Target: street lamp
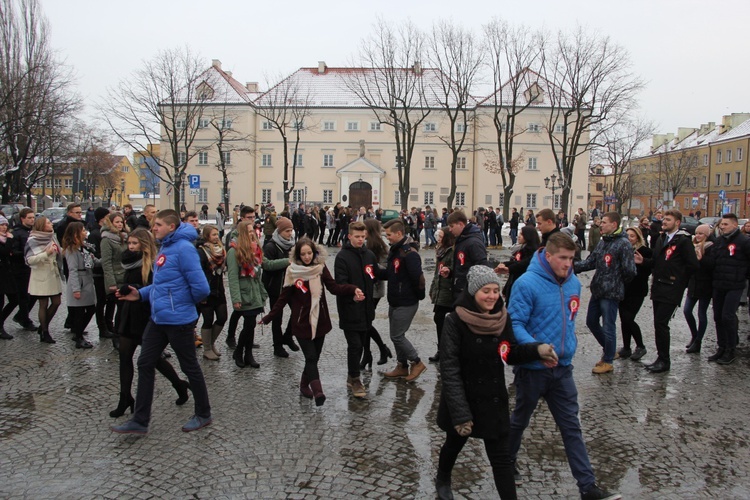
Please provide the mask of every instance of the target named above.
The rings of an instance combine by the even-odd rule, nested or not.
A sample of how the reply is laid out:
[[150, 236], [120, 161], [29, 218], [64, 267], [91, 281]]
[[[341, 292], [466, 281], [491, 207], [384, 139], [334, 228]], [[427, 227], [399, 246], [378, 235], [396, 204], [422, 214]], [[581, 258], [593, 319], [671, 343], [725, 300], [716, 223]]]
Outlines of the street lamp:
[[558, 177], [553, 173], [551, 176], [544, 179], [545, 187], [552, 191], [553, 203], [554, 208], [555, 196], [555, 191], [563, 187], [562, 177]]

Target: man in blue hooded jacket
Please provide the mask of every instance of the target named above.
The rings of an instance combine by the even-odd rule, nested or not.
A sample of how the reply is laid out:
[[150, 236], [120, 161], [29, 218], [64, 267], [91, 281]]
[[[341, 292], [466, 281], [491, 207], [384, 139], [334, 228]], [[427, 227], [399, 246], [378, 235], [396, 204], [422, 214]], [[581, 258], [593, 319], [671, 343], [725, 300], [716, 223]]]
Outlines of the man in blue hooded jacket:
[[573, 377], [572, 359], [576, 350], [575, 320], [580, 305], [581, 283], [573, 273], [573, 261], [577, 246], [570, 237], [562, 233], [550, 235], [545, 247], [534, 255], [527, 271], [515, 282], [508, 309], [514, 333], [519, 344], [535, 342], [547, 343], [553, 346], [558, 356], [558, 363], [538, 361], [515, 367], [516, 404], [511, 417], [508, 442], [512, 459], [515, 464], [524, 430], [527, 426], [540, 398], [544, 398], [560, 430], [569, 464], [578, 486], [582, 499], [619, 499], [619, 495], [610, 493], [597, 486], [583, 437], [578, 416], [579, 410], [577, 391]]
[[198, 253], [193, 243], [198, 237], [194, 227], [180, 221], [179, 214], [173, 210], [163, 210], [156, 215], [152, 230], [154, 235], [161, 243], [160, 251], [155, 260], [153, 274], [153, 283], [138, 290], [128, 286], [129, 293], [117, 292], [121, 300], [150, 302], [151, 306], [151, 318], [143, 334], [141, 353], [138, 359], [139, 376], [134, 415], [132, 419], [119, 426], [111, 427], [114, 432], [126, 434], [147, 434], [150, 419], [156, 364], [167, 345], [171, 345], [189, 382], [195, 401], [195, 413], [181, 429], [186, 432], [197, 430], [211, 424], [211, 412], [205, 380], [196, 355], [193, 333], [198, 317], [196, 305], [207, 297], [211, 291], [201, 267]]

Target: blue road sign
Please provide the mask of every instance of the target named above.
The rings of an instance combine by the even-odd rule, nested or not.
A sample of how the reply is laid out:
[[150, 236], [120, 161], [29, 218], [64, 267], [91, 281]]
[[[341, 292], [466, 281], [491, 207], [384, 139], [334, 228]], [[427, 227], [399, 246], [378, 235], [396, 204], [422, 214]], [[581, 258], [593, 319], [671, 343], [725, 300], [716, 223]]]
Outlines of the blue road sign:
[[188, 176], [189, 184], [189, 188], [192, 189], [196, 189], [200, 188], [200, 175], [190, 175]]
[[725, 190], [720, 190], [718, 194], [720, 199], [722, 200], [726, 199], [726, 194]]

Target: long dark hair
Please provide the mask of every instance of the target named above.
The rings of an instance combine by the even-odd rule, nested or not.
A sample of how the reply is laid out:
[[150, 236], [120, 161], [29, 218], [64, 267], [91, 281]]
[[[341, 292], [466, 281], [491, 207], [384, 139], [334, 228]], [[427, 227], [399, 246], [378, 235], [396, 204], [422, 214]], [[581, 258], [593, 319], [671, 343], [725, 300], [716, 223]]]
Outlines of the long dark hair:
[[538, 232], [536, 228], [531, 226], [525, 226], [521, 228], [521, 233], [525, 241], [525, 245], [531, 249], [535, 250], [539, 247], [541, 243]]
[[310, 247], [313, 253], [313, 261], [310, 262], [313, 264], [318, 256], [319, 252], [317, 246], [314, 241], [309, 238], [305, 236], [299, 239], [296, 243], [292, 250], [293, 259], [297, 262], [302, 263], [301, 256], [300, 256], [302, 247], [306, 246]]
[[374, 253], [379, 261], [388, 256], [388, 248], [382, 238], [382, 224], [376, 219], [369, 218], [364, 221], [367, 231], [367, 236], [365, 246]]

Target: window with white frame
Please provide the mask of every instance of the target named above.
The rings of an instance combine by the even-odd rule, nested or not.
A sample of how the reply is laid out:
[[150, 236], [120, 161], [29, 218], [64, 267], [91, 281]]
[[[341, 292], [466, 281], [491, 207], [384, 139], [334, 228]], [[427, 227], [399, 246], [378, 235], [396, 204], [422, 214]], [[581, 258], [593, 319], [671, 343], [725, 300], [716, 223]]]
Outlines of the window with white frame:
[[335, 131], [335, 122], [333, 121], [324, 121], [323, 124], [323, 131]]
[[295, 120], [292, 125], [292, 129], [296, 131], [299, 131], [304, 130], [304, 122], [301, 120]]
[[716, 163], [719, 164], [723, 163], [722, 162], [722, 151], [717, 151]]
[[727, 149], [726, 152], [726, 162], [728, 163], [732, 162], [732, 149]]
[[184, 119], [176, 119], [174, 123], [175, 123], [175, 128], [178, 129], [185, 129], [186, 127], [186, 120]]
[[456, 169], [460, 169], [465, 170], [466, 168], [466, 157], [458, 157], [456, 160]]
[[539, 124], [537, 123], [529, 123], [527, 126], [527, 131], [530, 132], [540, 132], [541, 128]]
[[233, 121], [229, 119], [224, 119], [220, 121], [220, 125], [219, 123], [221, 129], [231, 129], [232, 127]]
[[297, 154], [296, 159], [296, 166], [299, 167], [303, 167], [303, 155], [301, 154]]
[[741, 161], [743, 157], [743, 148], [739, 147], [738, 146], [736, 153], [736, 159], [737, 161]]
[[222, 152], [223, 161], [225, 165], [231, 165], [231, 152]]
[[467, 132], [468, 134], [470, 127], [471, 126], [465, 123], [457, 123], [456, 126], [456, 132], [460, 133]]
[[73, 185], [73, 180], [68, 178], [64, 179], [64, 187], [67, 189], [72, 189]]
[[704, 154], [703, 157], [703, 166], [708, 166], [709, 162], [709, 156], [708, 154]]
[[264, 167], [271, 167], [272, 165], [272, 154], [268, 153], [263, 153], [261, 159], [261, 166]]
[[735, 172], [735, 184], [737, 185], [741, 185], [741, 172], [737, 171], [739, 172]]
[[359, 131], [359, 122], [357, 121], [347, 121], [346, 126], [346, 130], [349, 131]]
[[328, 204], [332, 203], [333, 197], [333, 190], [331, 189], [323, 189], [323, 198], [322, 202]]
[[555, 127], [555, 133], [563, 133], [565, 130], [565, 128], [564, 124], [556, 124]]
[[374, 121], [369, 123], [369, 131], [382, 131], [381, 123], [379, 122]]
[[208, 203], [208, 188], [199, 188], [198, 201], [200, 203]]
[[184, 166], [186, 163], [186, 153], [184, 152], [178, 152], [178, 166]]
[[432, 122], [428, 122], [424, 123], [424, 132], [436, 132], [437, 128], [437, 127], [436, 123]]
[[198, 155], [198, 165], [208, 165], [208, 153], [206, 152], [199, 152]]
[[432, 206], [434, 203], [434, 192], [432, 191], [425, 191], [424, 194], [424, 200], [423, 204]]
[[268, 188], [262, 188], [261, 191], [261, 203], [266, 204], [272, 203], [271, 202], [272, 189]]
[[123, 173], [129, 173], [129, 167], [126, 163], [125, 165], [123, 165], [121, 170], [122, 170]]
[[528, 160], [528, 170], [538, 170], [537, 164], [537, 160], [539, 160], [535, 157], [529, 157]]
[[304, 195], [304, 189], [296, 189], [292, 191], [292, 202], [299, 203], [303, 201]]
[[198, 120], [198, 128], [201, 129], [206, 128], [208, 127], [210, 122], [209, 119], [205, 118], [201, 118], [199, 119]]
[[725, 183], [728, 187], [730, 185], [731, 181], [731, 175], [730, 173], [726, 173], [725, 176]]
[[395, 192], [394, 201], [394, 205], [400, 206], [401, 204], [401, 194], [399, 190], [396, 190]]
[[324, 154], [323, 157], [323, 167], [334, 167], [334, 155], [332, 154]]
[[261, 125], [261, 130], [268, 131], [273, 130], [274, 128], [273, 123], [269, 121], [265, 120], [267, 121], [263, 121]]
[[702, 176], [702, 187], [707, 187], [707, 176], [703, 175], [705, 176]]
[[561, 203], [562, 195], [558, 194], [554, 194], [556, 195], [553, 195], [553, 209], [557, 210], [561, 208]]
[[433, 156], [427, 156], [425, 157], [425, 161], [424, 168], [427, 169], [434, 169], [435, 167], [435, 157]]
[[466, 204], [466, 193], [464, 192], [456, 192], [455, 195], [455, 201], [454, 205], [459, 206], [465, 206]]
[[526, 205], [524, 205], [528, 208], [536, 208], [537, 206], [537, 195], [535, 194], [528, 193], [526, 197]]

